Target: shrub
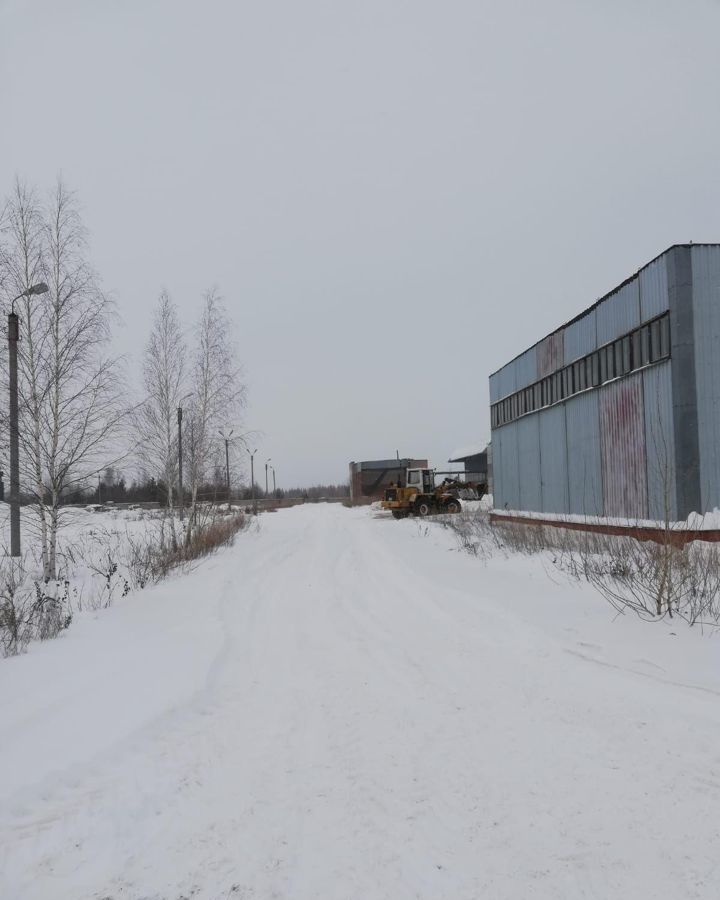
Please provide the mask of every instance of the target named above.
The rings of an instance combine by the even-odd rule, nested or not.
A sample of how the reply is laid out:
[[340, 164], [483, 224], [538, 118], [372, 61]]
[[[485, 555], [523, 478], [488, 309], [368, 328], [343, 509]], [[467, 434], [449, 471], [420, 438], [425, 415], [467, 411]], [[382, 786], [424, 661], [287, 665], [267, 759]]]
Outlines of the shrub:
[[50, 582], [46, 584], [29, 577], [25, 559], [19, 561], [11, 560], [4, 566], [0, 574], [0, 649], [5, 656], [21, 653], [32, 639], [48, 640], [55, 637], [70, 625], [72, 618], [69, 597], [69, 582]]
[[441, 517], [435, 521], [454, 532], [462, 549], [476, 556], [489, 557], [496, 553], [540, 554], [558, 569], [574, 579], [588, 581], [619, 613], [629, 611], [646, 620], [678, 616], [691, 624], [720, 625], [720, 545], [696, 541], [681, 547], [677, 545], [675, 530], [671, 526], [662, 532], [660, 541], [642, 541], [631, 537], [607, 535], [546, 526], [507, 522], [490, 523], [488, 515], [480, 512]]
[[65, 571], [72, 574], [75, 584], [69, 578], [45, 583], [30, 574], [39, 570], [38, 560], [29, 555], [18, 561], [6, 556], [0, 567], [0, 651], [4, 655], [13, 655], [23, 651], [31, 640], [54, 638], [71, 624], [74, 607], [81, 612], [84, 607], [94, 610], [110, 606], [118, 596], [125, 596], [133, 589], [142, 589], [165, 578], [174, 568], [186, 566], [214, 552], [222, 546], [232, 544], [236, 535], [246, 527], [249, 520], [241, 512], [230, 515], [209, 508], [184, 541], [179, 539], [181, 533], [165, 513], [154, 517], [141, 533], [96, 527], [83, 534], [82, 540], [65, 543], [60, 560]]

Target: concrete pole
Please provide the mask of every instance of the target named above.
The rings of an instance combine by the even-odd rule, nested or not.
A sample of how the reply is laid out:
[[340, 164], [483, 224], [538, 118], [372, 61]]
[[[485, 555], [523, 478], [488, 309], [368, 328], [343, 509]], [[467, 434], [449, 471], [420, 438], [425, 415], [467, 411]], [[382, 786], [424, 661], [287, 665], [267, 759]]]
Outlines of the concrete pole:
[[232, 510], [231, 509], [230, 486], [229, 452], [229, 438], [225, 438], [226, 464], [226, 471], [227, 493], [228, 511]]
[[268, 464], [266, 461], [265, 466], [265, 473], [266, 489], [266, 493], [265, 495], [267, 500], [268, 494]]
[[20, 511], [19, 442], [18, 380], [17, 357], [17, 345], [19, 338], [19, 318], [13, 311], [8, 316], [9, 381], [10, 403], [10, 534], [11, 556], [16, 557], [21, 556]]
[[183, 466], [182, 443], [182, 408], [180, 405], [177, 409], [178, 437], [178, 446], [179, 486], [179, 504], [180, 520], [183, 521], [184, 517], [184, 503], [183, 480]]
[[273, 479], [273, 489], [274, 495], [276, 492], [276, 476], [274, 467], [272, 467]]
[[257, 516], [257, 508], [255, 492], [254, 471], [254, 454], [250, 454], [251, 464], [251, 482], [252, 500], [253, 514]]

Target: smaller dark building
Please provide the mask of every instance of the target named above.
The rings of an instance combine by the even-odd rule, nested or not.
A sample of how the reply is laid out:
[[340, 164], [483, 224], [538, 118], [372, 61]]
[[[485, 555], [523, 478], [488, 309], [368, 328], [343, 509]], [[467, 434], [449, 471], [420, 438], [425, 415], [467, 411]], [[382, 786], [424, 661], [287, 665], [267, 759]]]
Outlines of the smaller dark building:
[[489, 443], [483, 450], [479, 445], [460, 449], [454, 452], [448, 462], [453, 463], [463, 463], [465, 480], [475, 482], [484, 487], [485, 492], [490, 491], [491, 469], [491, 448]]
[[411, 468], [428, 468], [428, 459], [401, 458], [390, 459], [350, 462], [350, 496], [353, 503], [371, 502], [383, 498], [385, 489], [390, 483], [404, 484], [406, 469]]

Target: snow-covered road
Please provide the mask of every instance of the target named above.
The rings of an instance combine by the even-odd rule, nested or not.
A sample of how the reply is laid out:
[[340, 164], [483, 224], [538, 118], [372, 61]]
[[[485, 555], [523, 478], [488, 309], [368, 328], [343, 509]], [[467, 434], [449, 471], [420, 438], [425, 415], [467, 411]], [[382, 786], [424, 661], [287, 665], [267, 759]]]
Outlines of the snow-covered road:
[[595, 593], [550, 577], [536, 559], [498, 557], [485, 563], [454, 551], [451, 535], [436, 526], [374, 518], [371, 512], [320, 504], [263, 516], [261, 527], [197, 569], [76, 624], [61, 640], [33, 647], [25, 657], [0, 662], [0, 897], [9, 900], [228, 900], [308, 900], [596, 898], [718, 898], [720, 885], [720, 642], [685, 628], [618, 620]]

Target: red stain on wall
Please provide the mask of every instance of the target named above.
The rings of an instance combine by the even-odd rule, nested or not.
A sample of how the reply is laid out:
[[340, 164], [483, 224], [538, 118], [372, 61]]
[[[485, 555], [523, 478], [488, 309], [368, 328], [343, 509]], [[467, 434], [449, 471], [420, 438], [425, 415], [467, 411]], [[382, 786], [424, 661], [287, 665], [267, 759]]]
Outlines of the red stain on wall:
[[613, 382], [600, 389], [600, 422], [604, 511], [605, 516], [635, 519], [648, 517], [646, 450], [643, 396], [641, 375], [636, 375]]
[[564, 349], [563, 332], [559, 332], [549, 336], [539, 343], [537, 349], [537, 376], [539, 380], [563, 367], [564, 363]]

